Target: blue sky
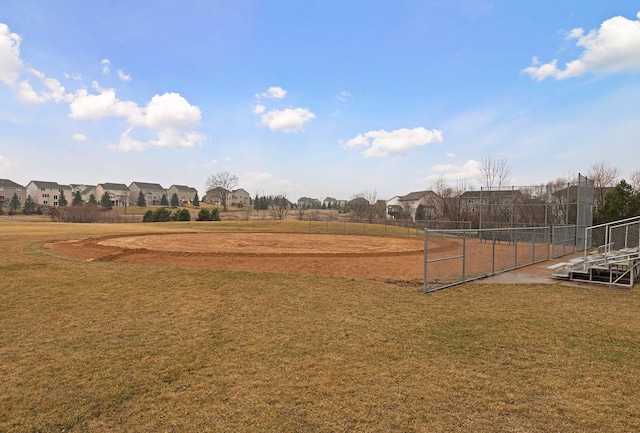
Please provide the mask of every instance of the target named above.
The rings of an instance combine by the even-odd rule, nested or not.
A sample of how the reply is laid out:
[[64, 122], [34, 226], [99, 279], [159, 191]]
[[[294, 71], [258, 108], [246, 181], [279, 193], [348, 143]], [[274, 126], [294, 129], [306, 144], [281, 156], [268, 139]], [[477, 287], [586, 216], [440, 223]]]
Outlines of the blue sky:
[[640, 7], [636, 1], [542, 1], [530, 2], [469, 0], [379, 1], [242, 1], [57, 1], [5, 0], [0, 3], [0, 176], [25, 185], [31, 180], [89, 184], [147, 182], [190, 185], [203, 192], [208, 176], [224, 170], [234, 174], [249, 193], [286, 194], [295, 201], [299, 196], [349, 198], [363, 191], [376, 191], [379, 199], [429, 188], [440, 177], [454, 186], [460, 178], [478, 187], [478, 164], [488, 156], [507, 157], [514, 185], [540, 184], [580, 172], [601, 161], [620, 169], [624, 178], [640, 168]]

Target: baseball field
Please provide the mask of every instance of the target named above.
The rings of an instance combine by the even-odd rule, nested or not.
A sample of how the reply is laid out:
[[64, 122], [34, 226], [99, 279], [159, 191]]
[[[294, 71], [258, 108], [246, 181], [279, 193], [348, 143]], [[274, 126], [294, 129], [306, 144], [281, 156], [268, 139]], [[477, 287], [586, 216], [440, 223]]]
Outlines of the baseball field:
[[[271, 221], [102, 224], [64, 224], [38, 218], [1, 217], [0, 228], [0, 432], [163, 431], [174, 432], [548, 432], [552, 431], [623, 432], [640, 430], [640, 405], [637, 386], [640, 381], [640, 303], [637, 290], [575, 287], [552, 284], [465, 284], [430, 294], [422, 294], [422, 238], [308, 233], [305, 223]], [[452, 241], [444, 240], [429, 247], [446, 251]]]

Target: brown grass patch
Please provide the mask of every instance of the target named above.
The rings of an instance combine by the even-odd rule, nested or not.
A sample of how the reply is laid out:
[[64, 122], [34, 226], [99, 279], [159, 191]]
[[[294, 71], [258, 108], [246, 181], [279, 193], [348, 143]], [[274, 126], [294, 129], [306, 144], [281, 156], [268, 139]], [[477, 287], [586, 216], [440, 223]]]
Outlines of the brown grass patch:
[[637, 384], [640, 379], [640, 301], [636, 291], [591, 290], [547, 285], [464, 285], [426, 296], [401, 286], [319, 275], [226, 271], [70, 259], [53, 255], [42, 247], [45, 242], [153, 232], [213, 230], [195, 223], [180, 225], [77, 225], [4, 220], [0, 219], [2, 260], [0, 272], [0, 432], [53, 431], [166, 431], [197, 432], [280, 431], [455, 432], [638, 431], [640, 426]]

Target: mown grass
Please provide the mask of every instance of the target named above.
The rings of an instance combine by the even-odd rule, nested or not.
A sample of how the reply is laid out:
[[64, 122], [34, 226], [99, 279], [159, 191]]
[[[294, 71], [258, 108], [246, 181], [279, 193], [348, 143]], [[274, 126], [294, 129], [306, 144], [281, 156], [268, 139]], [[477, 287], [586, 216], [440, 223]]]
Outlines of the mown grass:
[[75, 225], [3, 218], [0, 227], [0, 431], [15, 432], [147, 431], [418, 432], [546, 432], [550, 431], [613, 432], [640, 431], [640, 404], [636, 396], [640, 377], [640, 302], [637, 291], [575, 288], [549, 285], [465, 285], [427, 295], [411, 289], [375, 282], [317, 276], [180, 269], [82, 261], [54, 256], [41, 246], [46, 241], [144, 232], [230, 230], [302, 230], [301, 225], [274, 222], [205, 224], [200, 223]]

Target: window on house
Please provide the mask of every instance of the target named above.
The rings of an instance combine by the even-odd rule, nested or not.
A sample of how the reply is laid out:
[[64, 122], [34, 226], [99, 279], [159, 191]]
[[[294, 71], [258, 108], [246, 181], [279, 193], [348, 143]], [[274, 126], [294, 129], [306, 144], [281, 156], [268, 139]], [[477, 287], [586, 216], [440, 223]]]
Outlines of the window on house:
[[54, 206], [58, 206], [58, 202], [54, 202], [53, 206], [54, 204]]
[[54, 195], [53, 199], [56, 200], [58, 199], [58, 196], [56, 195]]

